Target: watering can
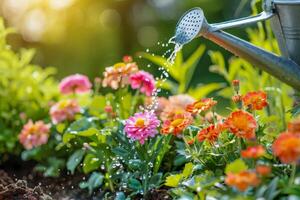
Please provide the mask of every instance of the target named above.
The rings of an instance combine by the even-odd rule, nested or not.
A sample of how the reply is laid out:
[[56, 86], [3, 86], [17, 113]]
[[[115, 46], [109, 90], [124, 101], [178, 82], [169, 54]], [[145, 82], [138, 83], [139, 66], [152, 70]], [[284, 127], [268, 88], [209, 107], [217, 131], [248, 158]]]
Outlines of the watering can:
[[[175, 43], [181, 45], [187, 44], [195, 38], [202, 36], [221, 46], [236, 55], [244, 59], [298, 90], [300, 90], [300, 0], [265, 0], [263, 3], [263, 12], [257, 15], [216, 24], [209, 24], [206, 20], [203, 12], [201, 8], [194, 8], [185, 13], [178, 22], [175, 33], [174, 40]], [[279, 45], [282, 56], [276, 55], [239, 38], [225, 32], [222, 30], [263, 21], [268, 19], [271, 19], [271, 26]]]

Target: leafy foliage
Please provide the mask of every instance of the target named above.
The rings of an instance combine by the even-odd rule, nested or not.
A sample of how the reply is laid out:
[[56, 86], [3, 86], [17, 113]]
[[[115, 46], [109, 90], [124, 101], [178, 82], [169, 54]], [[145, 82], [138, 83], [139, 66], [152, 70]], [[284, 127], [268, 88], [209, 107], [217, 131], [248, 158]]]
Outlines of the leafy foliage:
[[21, 148], [17, 144], [17, 137], [24, 122], [28, 119], [34, 119], [46, 118], [48, 114], [48, 103], [58, 97], [57, 85], [55, 79], [52, 77], [55, 72], [55, 68], [48, 68], [44, 69], [38, 66], [31, 64], [30, 63], [34, 55], [34, 50], [29, 49], [29, 50], [22, 49], [19, 53], [15, 53], [6, 42], [6, 36], [14, 31], [11, 29], [7, 29], [4, 27], [4, 23], [2, 19], [0, 19], [0, 75], [1, 73], [0, 82], [0, 127], [1, 131], [0, 136], [0, 154], [11, 153], [19, 154]]
[[195, 88], [191, 88], [190, 83], [194, 75], [197, 66], [206, 49], [204, 45], [200, 45], [190, 57], [185, 61], [183, 59], [183, 54], [181, 50], [177, 54], [174, 64], [170, 63], [166, 58], [160, 56], [156, 56], [146, 53], [140, 53], [139, 55], [155, 64], [155, 65], [159, 67], [163, 67], [164, 69], [175, 81], [169, 79], [165, 80], [161, 80], [158, 84], [161, 88], [169, 91], [173, 94], [178, 94], [187, 93], [194, 97], [198, 99], [206, 96], [214, 91], [221, 89], [225, 85], [221, 83], [213, 83], [200, 86]]

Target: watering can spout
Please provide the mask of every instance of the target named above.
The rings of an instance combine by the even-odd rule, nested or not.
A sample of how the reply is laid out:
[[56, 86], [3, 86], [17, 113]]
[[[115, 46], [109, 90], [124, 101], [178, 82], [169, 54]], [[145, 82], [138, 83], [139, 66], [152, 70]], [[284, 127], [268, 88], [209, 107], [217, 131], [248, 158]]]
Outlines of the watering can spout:
[[252, 44], [232, 35], [222, 31], [218, 31], [214, 32], [211, 32], [203, 35], [204, 37], [221, 46], [227, 50], [238, 56], [243, 58], [256, 66], [272, 75], [282, 81], [288, 84], [296, 89], [300, 89], [300, 66], [292, 60], [288, 58], [278, 56], [253, 45]]
[[[237, 56], [241, 57], [284, 82], [298, 90], [300, 90], [300, 56], [299, 52], [300, 46], [300, 26], [298, 22], [300, 18], [300, 0], [265, 0], [264, 5], [264, 11], [258, 15], [216, 24], [208, 24], [201, 8], [196, 8], [193, 9], [184, 14], [177, 24], [175, 35], [175, 42], [183, 45], [193, 40], [194, 38], [202, 36], [223, 47]], [[271, 19], [272, 28], [280, 47], [281, 52], [283, 56], [279, 56], [267, 51], [237, 37], [222, 31], [224, 30], [261, 21]]]

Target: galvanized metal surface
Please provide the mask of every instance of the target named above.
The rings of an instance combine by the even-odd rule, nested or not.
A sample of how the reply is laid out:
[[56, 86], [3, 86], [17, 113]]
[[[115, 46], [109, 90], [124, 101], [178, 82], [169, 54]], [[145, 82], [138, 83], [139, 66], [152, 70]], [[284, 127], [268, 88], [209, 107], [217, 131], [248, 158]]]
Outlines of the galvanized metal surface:
[[272, 17], [273, 17], [274, 13], [268, 12], [263, 12], [259, 14], [259, 15], [247, 17], [235, 20], [228, 21], [226, 22], [211, 24], [211, 31], [225, 30], [226, 29], [243, 26], [247, 25], [261, 21], [267, 20], [268, 19]]
[[[281, 49], [286, 48], [289, 57], [299, 65], [300, 65], [300, 0], [298, 4], [294, 3], [295, 4], [279, 4], [275, 3], [276, 13], [277, 14], [280, 21], [280, 23], [281, 27], [275, 26], [273, 24], [272, 28], [274, 32], [278, 39], [279, 43]], [[279, 36], [278, 37], [277, 32], [279, 28], [282, 30], [283, 36]], [[283, 43], [279, 41], [284, 39], [285, 40], [285, 44], [283, 44]]]
[[206, 32], [202, 35], [206, 38], [210, 40], [236, 55], [241, 57], [255, 65], [257, 67], [273, 75], [273, 76], [286, 83], [298, 90], [300, 90], [300, 67], [294, 62], [292, 60], [281, 57], [257, 47], [252, 44], [225, 32], [221, 31], [214, 32]]
[[181, 44], [185, 44], [189, 42], [198, 36], [198, 34], [200, 31], [204, 22], [204, 16], [203, 12], [201, 8], [193, 8], [185, 13], [181, 18], [177, 24], [176, 26], [175, 39], [176, 43]]
[[277, 4], [299, 4], [300, 2], [300, 0], [274, 0], [274, 3]]

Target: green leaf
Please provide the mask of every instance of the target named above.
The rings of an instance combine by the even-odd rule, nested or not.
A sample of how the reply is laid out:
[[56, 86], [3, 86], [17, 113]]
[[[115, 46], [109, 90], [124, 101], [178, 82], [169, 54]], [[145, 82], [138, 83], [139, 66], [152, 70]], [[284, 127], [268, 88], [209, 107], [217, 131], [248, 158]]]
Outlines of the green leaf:
[[67, 143], [71, 140], [76, 137], [74, 134], [68, 133], [66, 133], [64, 134], [62, 139], [63, 143]]
[[73, 175], [76, 168], [79, 164], [83, 158], [83, 157], [85, 153], [85, 151], [81, 149], [80, 149], [76, 151], [69, 157], [69, 158], [67, 162], [67, 169], [71, 171], [71, 172]]
[[66, 127], [67, 126], [63, 123], [60, 123], [56, 125], [56, 129], [59, 133], [63, 133]]
[[193, 76], [195, 70], [197, 66], [197, 64], [201, 58], [204, 53], [206, 48], [204, 45], [200, 45], [195, 51], [181, 67], [182, 67], [183, 71], [182, 73], [179, 73], [183, 76], [179, 79], [185, 83], [185, 89], [187, 88], [190, 83], [191, 80]]
[[171, 77], [178, 81], [180, 80], [180, 71], [179, 73], [178, 68], [176, 68], [166, 59], [160, 56], [156, 56], [146, 53], [139, 53], [138, 55], [142, 56], [143, 58], [148, 60], [155, 64], [159, 67], [163, 67], [169, 73]]
[[228, 75], [228, 81], [230, 81], [234, 80], [237, 76], [238, 73], [241, 68], [241, 59], [231, 59], [229, 64], [230, 64]]
[[149, 183], [150, 187], [154, 188], [159, 186], [162, 180], [162, 173], [158, 173], [156, 174], [150, 178]]
[[83, 131], [88, 129], [92, 127], [93, 125], [92, 120], [89, 118], [84, 117], [72, 123], [67, 130], [67, 132], [69, 132], [75, 134], [77, 132]]
[[166, 178], [165, 185], [171, 187], [178, 187], [179, 184], [183, 176], [182, 174], [178, 174], [176, 175], [171, 175]]
[[[212, 62], [214, 65], [210, 67], [210, 70], [214, 72], [224, 76], [229, 82], [228, 77], [228, 76], [225, 64], [225, 60], [221, 52], [217, 51], [209, 51], [209, 54], [211, 58]], [[213, 70], [211, 69], [212, 67], [214, 68]]]
[[80, 182], [79, 185], [80, 188], [83, 189], [88, 188], [89, 184], [88, 186], [88, 182]]
[[[281, 192], [278, 190], [277, 189], [279, 178], [277, 177], [273, 179], [268, 186], [265, 196], [266, 199], [275, 199], [275, 197]], [[300, 195], [300, 191], [298, 194]], [[291, 188], [290, 186], [289, 188]]]
[[217, 94], [222, 97], [225, 98], [230, 99], [232, 97], [233, 93], [233, 91], [231, 87], [227, 87], [219, 91], [218, 92]]
[[86, 175], [88, 173], [99, 168], [101, 164], [101, 160], [98, 158], [93, 154], [87, 154], [84, 159], [83, 164], [83, 170]]
[[140, 181], [136, 180], [138, 179], [130, 178], [128, 182], [128, 187], [136, 191], [138, 191], [142, 189], [142, 185], [141, 185]]
[[91, 176], [89, 178], [87, 182], [81, 182], [79, 185], [80, 188], [85, 189], [83, 188], [88, 188], [90, 194], [92, 193], [94, 189], [98, 188], [102, 185], [104, 178], [104, 177], [101, 173], [97, 172], [93, 172]]
[[133, 170], [137, 170], [142, 169], [143, 162], [141, 160], [137, 159], [131, 159], [130, 161], [129, 159], [128, 166], [129, 168]]
[[94, 116], [98, 116], [103, 113], [104, 109], [106, 105], [106, 98], [103, 96], [99, 96], [101, 95], [93, 97], [92, 101], [90, 105], [88, 107], [90, 114]]
[[116, 196], [114, 200], [126, 200], [126, 196], [125, 196], [124, 192], [118, 192], [117, 191]]
[[88, 130], [77, 132], [76, 135], [87, 137], [89, 137], [99, 133], [99, 131], [95, 128], [89, 128]]
[[95, 128], [89, 128], [89, 129], [82, 131], [75, 132], [77, 131], [66, 132], [63, 136], [63, 143], [67, 143], [71, 140], [77, 136], [90, 137], [99, 133], [99, 132], [100, 131]]
[[184, 178], [187, 178], [192, 174], [194, 165], [192, 165], [194, 164], [190, 162], [186, 164], [185, 165], [185, 166], [182, 174]]
[[123, 157], [127, 157], [129, 154], [129, 152], [125, 149], [121, 147], [117, 147], [113, 149], [112, 148], [112, 152], [119, 156]]
[[225, 171], [226, 174], [231, 173], [238, 173], [244, 171], [248, 169], [248, 167], [244, 161], [240, 159], [239, 159], [235, 160], [235, 161], [231, 163], [226, 166]]
[[196, 99], [199, 99], [207, 97], [209, 94], [215, 91], [225, 87], [226, 85], [223, 83], [212, 83], [208, 84], [202, 85], [196, 88], [190, 89], [187, 93]]

